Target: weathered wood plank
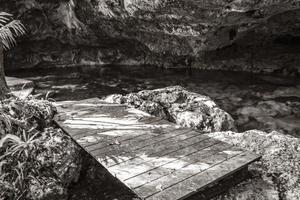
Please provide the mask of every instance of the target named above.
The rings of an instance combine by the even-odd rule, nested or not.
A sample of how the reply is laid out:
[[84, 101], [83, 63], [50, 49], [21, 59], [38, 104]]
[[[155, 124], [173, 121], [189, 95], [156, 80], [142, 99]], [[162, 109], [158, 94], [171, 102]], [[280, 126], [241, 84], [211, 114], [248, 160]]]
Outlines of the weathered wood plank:
[[214, 197], [219, 195], [227, 191], [232, 187], [243, 181], [250, 177], [250, 174], [248, 170], [248, 166], [247, 165], [232, 173], [229, 174], [231, 175], [226, 175], [219, 180], [213, 181], [200, 189], [196, 192], [182, 199], [189, 200], [210, 200]]
[[206, 170], [215, 165], [221, 164], [221, 163], [230, 158], [238, 155], [242, 153], [242, 151], [234, 151], [229, 154], [224, 152], [219, 152], [214, 155], [209, 157], [210, 158], [204, 158], [200, 161], [183, 167], [178, 170], [174, 170], [174, 172], [172, 173], [155, 180], [149, 183], [142, 185], [138, 188], [134, 188], [134, 191], [140, 196], [145, 198], [152, 195], [160, 192], [172, 186], [177, 184], [186, 179], [196, 175], [198, 173], [202, 171]]
[[[109, 171], [121, 180], [125, 181], [126, 180], [145, 173], [147, 174], [146, 178], [150, 178], [149, 176], [156, 175], [151, 172], [155, 172], [155, 168], [161, 167], [167, 164], [178, 162], [193, 153], [198, 152], [206, 148], [218, 143], [218, 141], [210, 139], [203, 141], [203, 139], [198, 140], [199, 138], [191, 138], [189, 146], [183, 146], [183, 148], [170, 154], [163, 156], [161, 155], [166, 153], [161, 150], [157, 156], [153, 156], [145, 154], [137, 158], [135, 158], [123, 163], [109, 168]], [[205, 151], [202, 152], [205, 153]]]
[[92, 153], [99, 158], [104, 158], [107, 156], [115, 155], [115, 156], [119, 155], [123, 157], [128, 157], [129, 160], [133, 157], [131, 156], [136, 156], [140, 154], [149, 154], [158, 150], [161, 150], [162, 144], [176, 143], [177, 141], [181, 141], [189, 138], [197, 136], [194, 132], [187, 134], [188, 130], [182, 130], [178, 131], [173, 131], [171, 135], [170, 133], [161, 135], [147, 139], [139, 141], [137, 140], [130, 140], [123, 142], [121, 147], [117, 146], [111, 146], [107, 148], [93, 151]]
[[[146, 140], [146, 145], [139, 148], [132, 149], [131, 151], [127, 151], [121, 152], [119, 155], [115, 154], [114, 159], [109, 159], [110, 157], [113, 153], [112, 152], [108, 152], [104, 158], [103, 160], [103, 153], [101, 156], [97, 156], [99, 160], [100, 161], [104, 161], [105, 165], [103, 166], [107, 167], [111, 167], [113, 166], [135, 158], [140, 156], [147, 155], [156, 157], [158, 156], [162, 156], [162, 151], [165, 155], [169, 153], [188, 146], [194, 142], [198, 143], [199, 142], [209, 139], [207, 136], [201, 135], [200, 135], [196, 132], [188, 132], [194, 135], [190, 136], [188, 134], [184, 133], [180, 135], [174, 137], [152, 142], [153, 143], [149, 143], [148, 144]], [[118, 160], [118, 162], [117, 163], [114, 161]]]
[[[152, 129], [146, 130], [148, 129], [136, 130], [125, 130], [113, 131], [105, 132], [105, 134], [114, 133], [118, 133], [122, 134], [119, 139], [120, 144], [119, 144], [115, 146], [110, 146], [106, 149], [105, 150], [102, 148], [102, 144], [96, 144], [87, 148], [91, 153], [92, 151], [95, 155], [99, 155], [112, 150], [115, 150], [116, 146], [119, 150], [124, 150], [131, 151], [133, 150], [151, 143], [152, 142], [156, 142], [160, 140], [169, 138], [174, 137], [178, 135], [183, 134], [187, 132], [187, 131], [188, 130], [179, 128], [177, 129], [156, 129], [150, 130]], [[126, 135], [132, 135], [132, 138], [130, 138], [126, 139]]]
[[[145, 160], [140, 157], [143, 157], [145, 153], [146, 152], [152, 152], [148, 155], [154, 158], [158, 156], [161, 154], [160, 156], [163, 156], [167, 154], [179, 150], [177, 149], [182, 149], [185, 147], [183, 146], [191, 143], [190, 140], [193, 140], [194, 142], [195, 138], [194, 137], [183, 140], [182, 140], [180, 145], [179, 145], [175, 143], [167, 145], [169, 146], [163, 147], [163, 144], [162, 144], [158, 146], [155, 144], [149, 145], [145, 147], [140, 151], [139, 150], [137, 154], [131, 154], [133, 155], [128, 154], [125, 152], [122, 154], [121, 154], [113, 159], [107, 158], [103, 160], [101, 160], [105, 163], [103, 165], [106, 167], [111, 167], [130, 160], [135, 159], [139, 159], [142, 161], [141, 162]], [[161, 143], [168, 143], [168, 141], [164, 141]], [[200, 142], [207, 139], [201, 139], [199, 142]], [[163, 152], [163, 153], [160, 152], [164, 151]], [[144, 153], [140, 153], [143, 152], [145, 152]], [[185, 150], [180, 150], [183, 151]]]
[[[176, 158], [167, 162], [162, 161], [160, 165], [154, 168], [147, 171], [143, 171], [139, 174], [130, 177], [124, 180], [124, 182], [128, 185], [133, 188], [137, 188], [143, 185], [165, 176], [174, 172], [174, 170], [180, 170], [185, 167], [204, 160], [210, 156], [217, 154], [221, 151], [223, 151], [232, 147], [231, 145], [224, 143], [219, 143], [215, 141], [210, 140], [206, 140], [212, 142], [205, 145], [202, 144], [206, 142], [200, 143], [203, 147], [197, 151], [190, 151], [188, 155], [183, 156], [179, 156]], [[164, 157], [160, 158], [159, 158], [153, 163], [155, 163], [160, 160], [164, 160]], [[114, 170], [111, 167], [110, 170]]]
[[153, 116], [149, 117], [142, 118], [138, 121], [141, 123], [150, 124], [171, 124], [169, 125], [173, 124], [171, 123], [168, 121], [167, 121], [160, 117], [156, 117]]
[[[247, 165], [257, 159], [257, 156], [252, 154], [250, 155], [244, 152], [234, 156], [222, 162], [215, 164], [211, 164], [209, 168], [203, 167], [207, 170], [203, 170], [197, 173], [193, 176], [183, 179], [179, 182], [175, 184], [168, 184], [163, 191], [157, 190], [146, 198], [148, 200], [167, 200], [180, 199], [184, 199], [193, 194], [194, 194], [203, 187], [208, 184], [214, 181], [229, 175], [235, 172], [243, 166]], [[214, 162], [212, 158], [206, 161], [212, 163]], [[155, 184], [153, 181], [151, 184]], [[160, 181], [159, 184], [163, 184]], [[142, 192], [142, 189], [139, 191]]]
[[93, 104], [93, 103], [86, 102], [82, 101], [83, 102], [78, 102], [56, 103], [59, 107], [59, 112], [60, 114], [56, 117], [58, 121], [62, 121], [71, 128], [88, 128], [93, 129], [98, 128], [97, 125], [101, 125], [105, 126], [105, 122], [107, 127], [113, 125], [125, 126], [145, 124], [146, 123], [139, 123], [139, 120], [147, 118], [151, 118], [151, 115], [122, 105], [107, 104], [103, 104], [103, 102]]
[[[110, 129], [97, 129], [96, 131], [94, 130], [93, 129], [89, 131], [89, 129], [75, 129], [74, 131], [71, 129], [69, 129], [70, 132], [74, 132], [76, 133], [71, 135], [75, 138], [73, 139], [80, 139], [85, 136], [87, 135], [87, 130], [89, 133], [89, 135], [92, 135], [93, 133], [109, 131], [118, 130], [118, 126], [115, 127]], [[139, 123], [143, 123], [150, 124], [150, 125], [154, 123], [168, 124], [172, 125], [170, 123], [166, 123], [165, 120], [159, 119], [161, 118], [152, 117], [150, 118], [144, 118], [144, 121], [139, 121]], [[168, 126], [170, 127], [174, 127], [175, 129], [174, 123], [172, 126]]]
[[[142, 118], [148, 118], [148, 116], [142, 116], [136, 115], [133, 111], [132, 115], [125, 110], [122, 116], [116, 116], [111, 113], [105, 114], [98, 110], [94, 111], [89, 109], [85, 109], [84, 111], [81, 110], [72, 114], [72, 116], [67, 116], [59, 117], [63, 115], [58, 116], [56, 121], [60, 122], [64, 126], [69, 129], [92, 129], [90, 130], [97, 129], [126, 129], [124, 130], [132, 129], [136, 130], [137, 129], [152, 129], [172, 127], [176, 127], [176, 125], [170, 123], [162, 119], [159, 123], [153, 123], [155, 124], [140, 122], [139, 120]], [[101, 112], [98, 115], [97, 112]], [[119, 112], [118, 115], [122, 115]]]
[[[70, 135], [81, 145], [84, 147], [88, 147], [92, 149], [95, 148], [95, 149], [112, 144], [118, 141], [122, 141], [130, 139], [141, 136], [143, 134], [139, 134], [137, 130], [132, 131], [134, 130], [128, 129], [130, 130], [122, 129], [124, 130], [110, 129], [100, 129], [78, 128], [69, 128], [68, 125], [60, 121], [56, 122], [64, 131], [72, 133]], [[144, 135], [148, 133], [142, 130]]]

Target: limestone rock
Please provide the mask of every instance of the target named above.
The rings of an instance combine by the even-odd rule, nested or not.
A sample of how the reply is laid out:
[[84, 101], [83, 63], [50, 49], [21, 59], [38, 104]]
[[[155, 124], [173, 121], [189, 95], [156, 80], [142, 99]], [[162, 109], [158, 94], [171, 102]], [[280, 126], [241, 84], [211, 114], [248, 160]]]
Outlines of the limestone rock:
[[30, 189], [30, 199], [39, 200], [58, 200], [56, 199], [64, 200], [68, 199], [67, 191], [65, 187], [58, 181], [54, 179], [46, 178], [42, 180], [40, 178], [38, 181], [34, 180], [31, 181], [29, 191]]
[[[260, 192], [260, 198], [258, 194], [253, 194], [254, 196], [248, 195], [246, 199], [261, 199], [266, 200], [279, 199], [296, 200], [300, 199], [300, 139], [285, 135], [274, 131], [269, 133], [254, 130], [242, 133], [228, 132], [222, 132], [210, 133], [209, 135], [225, 142], [235, 145], [239, 147], [262, 155], [262, 159], [251, 166], [252, 173], [255, 173], [255, 177], [260, 177], [258, 180], [261, 183], [266, 182], [269, 187], [262, 187]], [[253, 190], [253, 183], [257, 182], [257, 178], [244, 183], [234, 188], [227, 194], [230, 198], [220, 198], [223, 199], [238, 199], [241, 190], [245, 191], [249, 190], [254, 192], [258, 189]], [[278, 194], [277, 197], [275, 190]], [[255, 185], [254, 188], [258, 188]], [[272, 198], [274, 194], [275, 198]]]
[[[81, 170], [81, 166], [82, 164], [80, 150], [76, 145], [69, 137], [65, 135], [59, 130], [55, 130], [51, 128], [45, 131], [55, 133], [52, 137], [45, 139], [44, 147], [52, 148], [52, 151], [44, 151], [37, 155], [37, 159], [45, 170], [49, 170], [48, 176], [46, 172], [41, 176], [36, 177], [36, 179], [32, 180], [29, 187], [30, 191], [28, 196], [32, 199], [37, 200], [46, 200], [67, 199], [68, 195], [68, 188], [72, 183], [76, 183], [78, 181]], [[54, 146], [56, 146], [54, 150]]]
[[251, 179], [247, 180], [232, 188], [225, 194], [218, 197], [216, 197], [212, 200], [279, 200], [279, 193], [276, 189], [276, 185], [268, 180], [265, 180], [260, 177], [258, 177]]
[[149, 113], [156, 116], [162, 117], [185, 127], [193, 127], [201, 131], [208, 132], [226, 130], [235, 130], [234, 121], [230, 115], [218, 107], [213, 100], [206, 96], [190, 92], [179, 86], [174, 86], [165, 88], [153, 90], [146, 90], [136, 93], [132, 93], [124, 96], [120, 95], [112, 95], [105, 98], [106, 101], [113, 103], [117, 103], [126, 104]]

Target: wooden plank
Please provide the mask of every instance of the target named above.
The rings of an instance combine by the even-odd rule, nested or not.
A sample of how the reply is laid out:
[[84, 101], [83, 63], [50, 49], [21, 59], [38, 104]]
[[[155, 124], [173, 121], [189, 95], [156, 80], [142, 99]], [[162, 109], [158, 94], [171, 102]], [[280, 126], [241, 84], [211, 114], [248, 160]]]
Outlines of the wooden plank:
[[[197, 174], [202, 171], [204, 171], [215, 165], [219, 165], [223, 162], [242, 153], [242, 151], [233, 151], [229, 153], [223, 152], [218, 152], [214, 155], [209, 157], [210, 158], [204, 158], [198, 162], [184, 166], [184, 167], [180, 168], [180, 170], [176, 170], [172, 173], [155, 180], [149, 183], [143, 185], [137, 188], [134, 188], [134, 191], [140, 196], [144, 198], [146, 198], [157, 193], [161, 192], [166, 189], [183, 181]], [[182, 188], [184, 190], [188, 188]]]
[[[87, 150], [99, 149], [107, 147], [113, 145], [119, 145], [123, 142], [129, 140], [133, 140], [137, 138], [146, 137], [153, 137], [151, 133], [147, 135], [147, 132], [143, 131], [142, 134], [136, 134], [140, 132], [136, 131], [128, 130], [106, 130], [106, 131], [95, 133], [97, 134], [83, 136], [77, 139], [76, 141], [83, 147]], [[119, 135], [124, 134], [121, 136]]]
[[235, 172], [229, 174], [231, 175], [226, 175], [219, 180], [214, 181], [210, 183], [203, 187], [193, 194], [192, 194], [185, 198], [183, 199], [194, 200], [211, 200], [212, 198], [222, 194], [229, 190], [232, 187], [243, 181], [250, 177], [250, 174], [248, 170], [248, 166], [246, 165], [240, 169]]
[[[87, 134], [88, 131], [88, 135], [97, 135], [97, 133], [105, 132], [110, 131], [120, 131], [117, 128], [117, 127], [113, 129], [98, 129], [94, 130], [84, 129], [75, 129], [73, 132], [72, 129], [67, 130], [69, 129], [66, 126], [66, 130], [73, 133], [72, 136], [75, 140], [79, 139], [79, 140], [84, 138]], [[173, 129], [177, 127], [173, 125], [174, 126], [170, 126], [165, 129], [170, 129], [171, 132], [172, 130]], [[156, 123], [154, 122], [150, 122], [149, 124]], [[154, 130], [156, 129], [152, 129], [150, 130]], [[119, 137], [118, 135], [116, 138]]]
[[[156, 133], [150, 130], [138, 130], [140, 131], [134, 130], [136, 131], [130, 130], [126, 130], [128, 131], [118, 131], [121, 132], [132, 132], [132, 135], [134, 136], [135, 133], [140, 133], [134, 137], [129, 137], [127, 138], [124, 136], [121, 137], [116, 144], [117, 145], [104, 146], [103, 144], [99, 143], [92, 146], [87, 147], [87, 150], [91, 153], [95, 154], [96, 156], [101, 154], [103, 155], [109, 152], [111, 154], [116, 153], [116, 156], [120, 152], [129, 152], [137, 148], [142, 145], [146, 145], [148, 140], [156, 140], [152, 138], [160, 137], [156, 135]], [[181, 129], [181, 131], [182, 132], [178, 131], [175, 133], [184, 133]], [[117, 131], [110, 131], [115, 133]]]
[[[197, 151], [190, 151], [189, 154], [182, 156], [175, 157], [175, 159], [170, 159], [170, 161], [165, 163], [163, 158], [158, 158], [157, 160], [161, 160], [162, 159], [163, 161], [159, 161], [160, 165], [147, 171], [143, 171], [139, 174], [130, 177], [124, 180], [124, 182], [132, 188], [137, 188], [142, 186], [143, 185], [165, 176], [174, 172], [174, 170], [180, 170], [180, 169], [192, 164], [202, 161], [210, 156], [214, 155], [220, 152], [221, 151], [228, 149], [233, 146], [225, 143], [219, 143], [215, 141], [208, 140], [206, 141], [211, 141], [211, 143], [206, 145], [203, 145], [203, 143], [199, 143], [204, 146], [203, 147]], [[154, 163], [158, 162], [155, 159]], [[112, 170], [112, 168], [109, 169]]]
[[85, 100], [75, 101], [67, 101], [55, 102], [54, 104], [60, 109], [64, 108], [67, 109], [71, 110], [74, 109], [75, 106], [83, 106], [87, 107], [100, 106], [116, 106], [120, 107], [121, 106], [126, 107], [126, 105], [119, 104], [115, 104], [100, 100], [100, 99], [96, 97], [97, 98], [83, 99]]
[[[181, 199], [185, 199], [194, 194], [206, 185], [214, 181], [218, 180], [235, 172], [244, 166], [252, 162], [257, 159], [257, 155], [245, 153], [244, 151], [243, 153], [237, 155], [232, 157], [231, 159], [227, 159], [220, 164], [214, 164], [210, 167], [203, 171], [198, 172], [193, 176], [186, 178], [175, 184], [170, 184], [162, 191], [157, 191], [146, 197], [147, 200], [168, 200]], [[213, 161], [208, 160], [209, 163]], [[153, 181], [151, 184], [155, 184]], [[158, 182], [161, 184], [163, 182]], [[139, 191], [142, 192], [142, 190]]]
[[[117, 151], [108, 152], [104, 154], [100, 155], [94, 155], [99, 161], [105, 163], [104, 166], [107, 167], [111, 167], [117, 164], [119, 164], [131, 159], [132, 159], [141, 155], [145, 155], [158, 156], [160, 155], [162, 150], [165, 154], [171, 153], [169, 152], [175, 151], [191, 144], [191, 141], [198, 142], [203, 141], [209, 139], [207, 136], [201, 135], [200, 135], [196, 132], [190, 132], [194, 135], [189, 137], [186, 133], [170, 138], [162, 139], [164, 140], [154, 141], [148, 144], [145, 140], [146, 145], [139, 148], [136, 148], [132, 149], [129, 151], [125, 151], [121, 152]], [[114, 156], [114, 159], [110, 159], [111, 156]], [[118, 162], [116, 164], [116, 160], [117, 158]]]
[[117, 131], [113, 129], [98, 129], [94, 130], [86, 129], [74, 129], [77, 130], [81, 130], [76, 132], [78, 133], [71, 136], [76, 140], [81, 140], [85, 138], [83, 137], [90, 136], [97, 136], [102, 135], [100, 136], [105, 136], [105, 135], [101, 133], [111, 131]]
[[[74, 139], [80, 139], [88, 134], [86, 133], [89, 132], [89, 135], [94, 135], [94, 134], [99, 132], [114, 131], [118, 131], [118, 127], [116, 126], [115, 128], [109, 129], [99, 129], [101, 130], [97, 129], [96, 131], [87, 129], [83, 129], [80, 131], [77, 130], [79, 129], [75, 129], [75, 134], [73, 135]], [[170, 126], [166, 127], [166, 129], [170, 129], [170, 131], [171, 131], [177, 127], [173, 125], [174, 126]], [[152, 122], [152, 120], [149, 124], [155, 123], [157, 120], [157, 118], [155, 122]], [[146, 129], [141, 129], [144, 130], [148, 130]], [[154, 129], [149, 129], [152, 130], [156, 130]]]
[[[88, 124], [83, 120], [89, 120], [90, 122], [102, 120], [109, 120], [110, 123], [120, 123], [124, 122], [134, 124], [138, 123], [138, 120], [152, 117], [149, 114], [130, 108], [123, 106], [104, 106], [95, 104], [83, 103], [75, 103], [70, 105], [64, 105], [63, 107], [59, 107], [59, 113], [60, 113], [57, 117], [57, 121], [64, 121], [65, 123], [69, 123], [69, 125], [75, 124], [79, 125]], [[73, 118], [76, 116], [77, 120]]]
[[[112, 118], [111, 116], [103, 115], [102, 116], [94, 117], [90, 117], [86, 116], [82, 117], [74, 117], [70, 120], [67, 120], [64, 122], [66, 125], [71, 124], [93, 125], [101, 125], [105, 126], [106, 125], [123, 126], [142, 125], [146, 125], [151, 123], [141, 123], [137, 120], [134, 119], [128, 120], [120, 118]], [[161, 120], [160, 118], [159, 120]]]
[[[180, 144], [174, 143], [170, 144], [170, 141], [164, 141], [160, 143], [156, 144], [147, 145], [141, 149], [135, 150], [136, 154], [134, 155], [125, 152], [121, 154], [113, 159], [107, 158], [103, 160], [100, 160], [105, 164], [102, 164], [106, 167], [111, 167], [118, 164], [134, 159], [142, 159], [144, 162], [144, 159], [140, 158], [144, 156], [142, 155], [147, 155], [151, 156], [152, 157], [163, 156], [170, 153], [174, 152], [180, 149], [182, 153], [183, 152], [186, 146], [187, 148], [191, 143], [191, 141], [196, 142], [198, 143], [208, 139], [209, 138], [204, 138], [200, 136], [197, 136], [196, 141], [195, 138], [196, 136], [183, 140], [182, 140]], [[149, 154], [147, 154], [147, 152], [152, 152]], [[164, 145], [167, 144], [169, 145]], [[118, 162], [115, 161], [117, 160]]]
[[197, 136], [198, 135], [194, 132], [189, 131], [184, 129], [180, 129], [182, 130], [170, 132], [166, 134], [159, 135], [155, 137], [152, 137], [148, 139], [137, 140], [137, 139], [132, 140], [128, 140], [124, 142], [121, 143], [121, 145], [115, 146], [110, 146], [104, 149], [102, 148], [98, 150], [98, 149], [94, 151], [90, 151], [90, 153], [92, 153], [98, 157], [112, 155], [120, 155], [127, 156], [138, 153], [140, 154], [145, 153], [151, 153], [155, 147], [163, 146], [160, 144], [165, 143], [163, 144], [175, 143], [178, 141], [186, 140], [185, 139]]
[[82, 124], [76, 124], [76, 122], [72, 123], [66, 122], [66, 124], [69, 128], [74, 129], [89, 129], [93, 130], [97, 129], [116, 130], [133, 130], [150, 129], [154, 129], [165, 128], [172, 127], [169, 125], [157, 125], [145, 124], [127, 125], [123, 125], [117, 126], [114, 124], [86, 124], [80, 123]]
[[151, 124], [162, 122], [164, 124], [171, 124], [171, 123], [167, 121], [160, 117], [150, 116], [151, 117], [146, 117], [139, 120], [140, 123]]
[[[198, 152], [204, 149], [219, 143], [220, 142], [212, 139], [208, 139], [204, 141], [200, 139], [200, 141], [196, 138], [191, 138], [190, 143], [191, 141], [191, 146], [183, 146], [183, 148], [169, 154], [162, 156], [166, 152], [162, 151], [158, 152], [158, 156], [148, 155], [144, 155], [140, 157], [135, 158], [115, 166], [109, 168], [108, 170], [117, 177], [121, 180], [125, 181], [129, 179], [146, 173], [146, 176], [142, 178], [145, 180], [149, 180], [149, 174], [151, 174], [150, 176], [155, 175], [155, 169], [171, 163], [172, 165], [176, 161], [184, 160], [184, 156], [185, 157], [196, 152]], [[204, 154], [207, 151], [203, 151]]]
[[117, 134], [121, 131], [109, 129], [84, 129], [86, 128], [80, 129], [70, 128], [66, 125], [64, 123], [58, 122], [56, 123], [65, 131], [71, 133], [70, 136], [72, 136], [78, 143], [84, 147], [89, 147], [94, 145], [98, 145], [99, 146], [104, 144], [104, 143], [109, 145], [115, 142], [116, 142], [117, 138], [121, 141], [128, 139], [129, 139], [140, 136], [141, 135], [138, 135], [136, 129], [135, 131], [129, 130], [124, 130], [123, 129], [122, 134]]
[[[153, 129], [145, 130], [147, 129], [138, 130], [119, 130], [109, 131], [109, 133], [118, 133], [123, 134], [119, 140], [119, 141], [121, 145], [117, 145], [118, 149], [122, 149], [127, 148], [129, 152], [130, 151], [131, 151], [147, 144], [161, 140], [177, 136], [185, 133], [188, 132], [186, 129], [179, 128], [177, 129]], [[97, 155], [113, 150], [116, 146], [111, 146], [107, 149], [103, 150], [103, 145], [99, 143], [94, 145], [87, 148], [88, 151]], [[129, 134], [130, 134], [134, 137], [128, 139], [127, 140], [125, 136]]]

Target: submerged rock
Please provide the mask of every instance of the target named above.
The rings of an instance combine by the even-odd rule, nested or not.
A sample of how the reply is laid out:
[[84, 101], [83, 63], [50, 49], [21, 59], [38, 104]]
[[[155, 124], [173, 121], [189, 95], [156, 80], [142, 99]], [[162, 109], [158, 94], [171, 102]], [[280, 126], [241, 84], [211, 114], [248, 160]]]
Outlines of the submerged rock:
[[279, 131], [299, 137], [300, 133], [299, 115], [300, 113], [299, 106], [299, 102], [289, 102], [285, 103], [279, 102], [272, 100], [265, 101], [261, 101], [254, 105], [243, 107], [237, 110], [236, 112], [238, 119], [236, 122], [239, 126], [243, 126], [246, 128], [252, 129], [255, 128], [263, 130], [275, 130]]
[[255, 178], [247, 181], [231, 189], [227, 194], [223, 195], [215, 199], [238, 200], [236, 199], [247, 200], [253, 199], [266, 200], [280, 199], [291, 200], [296, 200], [300, 199], [300, 139], [285, 135], [274, 131], [269, 133], [256, 130], [253, 130], [242, 133], [228, 132], [218, 132], [207, 134], [222, 141], [238, 146], [243, 149], [251, 151], [262, 155], [262, 159], [249, 167]]
[[262, 96], [263, 99], [268, 99], [285, 98], [289, 98], [291, 99], [296, 98], [300, 99], [300, 85], [298, 85], [294, 87], [283, 87], [276, 89], [276, 90], [263, 95]]
[[162, 117], [185, 127], [192, 127], [205, 132], [235, 130], [234, 121], [228, 113], [219, 108], [213, 100], [206, 96], [187, 91], [185, 88], [178, 86], [164, 88], [153, 90], [146, 90], [126, 95], [110, 95], [103, 100], [113, 103], [127, 104], [128, 105], [144, 111], [156, 116]]

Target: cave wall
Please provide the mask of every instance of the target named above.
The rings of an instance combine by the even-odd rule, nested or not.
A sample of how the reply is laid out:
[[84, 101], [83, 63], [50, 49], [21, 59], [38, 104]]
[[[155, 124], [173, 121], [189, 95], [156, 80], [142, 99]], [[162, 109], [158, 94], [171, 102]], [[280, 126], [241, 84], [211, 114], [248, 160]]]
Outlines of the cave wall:
[[0, 0], [0, 10], [12, 13], [17, 18], [22, 20], [28, 30], [28, 34], [19, 41], [19, 45], [6, 54], [6, 66], [7, 70], [23, 68], [61, 66], [100, 64], [118, 64], [133, 65], [148, 64], [166, 67], [188, 67], [206, 69], [236, 70], [260, 72], [274, 72], [289, 75], [300, 75], [300, 69], [300, 3], [296, 0], [50, 0]]

